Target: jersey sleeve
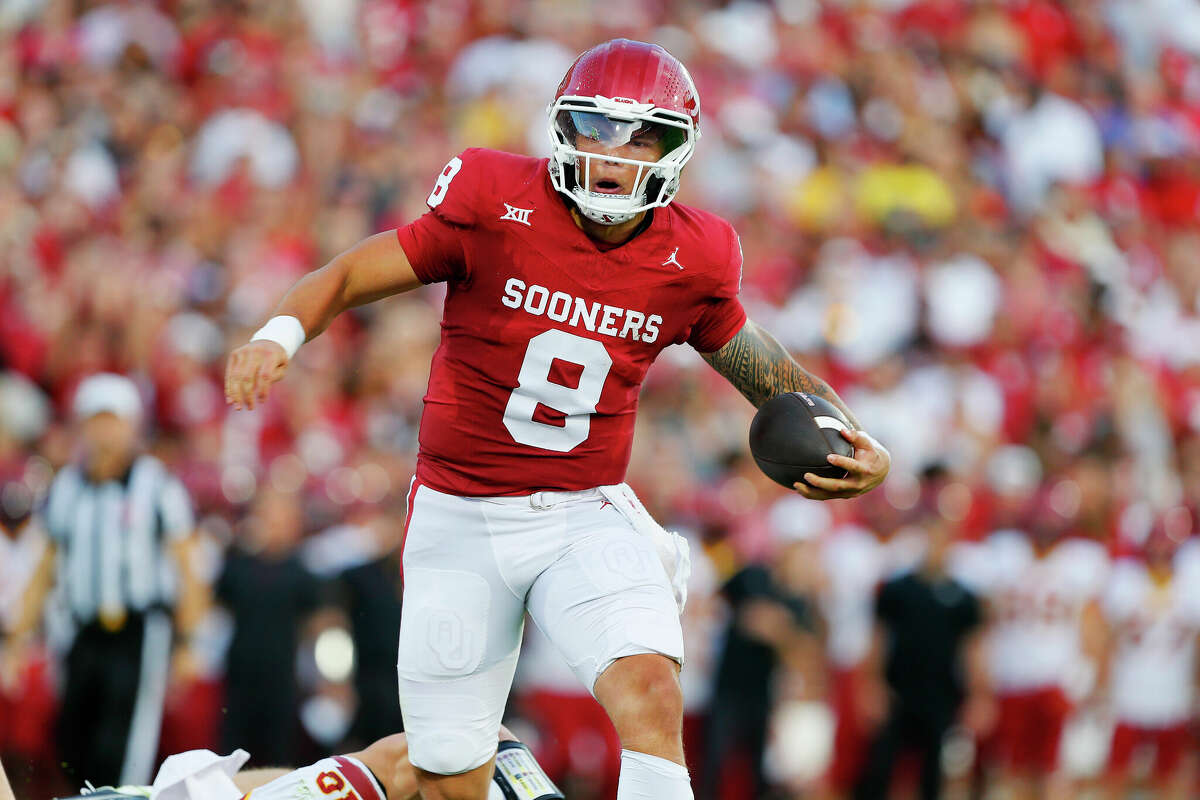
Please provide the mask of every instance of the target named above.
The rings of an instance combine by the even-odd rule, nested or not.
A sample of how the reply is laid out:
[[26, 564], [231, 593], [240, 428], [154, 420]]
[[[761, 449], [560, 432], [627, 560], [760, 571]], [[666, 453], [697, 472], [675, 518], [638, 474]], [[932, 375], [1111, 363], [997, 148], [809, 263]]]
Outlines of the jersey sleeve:
[[476, 203], [481, 196], [486, 195], [486, 162], [480, 150], [472, 148], [451, 159], [437, 176], [434, 186], [426, 200], [429, 211], [414, 221], [396, 230], [397, 238], [417, 276], [423, 283], [466, 280], [470, 275], [462, 241], [475, 226], [477, 219]]
[[443, 281], [461, 281], [469, 277], [462, 240], [466, 230], [447, 222], [431, 211], [408, 224], [396, 230], [397, 238], [417, 277], [425, 284]]
[[728, 343], [745, 324], [747, 315], [737, 296], [740, 290], [742, 266], [742, 252], [739, 238], [731, 226], [727, 226], [728, 248], [727, 262], [720, 281], [691, 329], [687, 342], [700, 353], [713, 353]]

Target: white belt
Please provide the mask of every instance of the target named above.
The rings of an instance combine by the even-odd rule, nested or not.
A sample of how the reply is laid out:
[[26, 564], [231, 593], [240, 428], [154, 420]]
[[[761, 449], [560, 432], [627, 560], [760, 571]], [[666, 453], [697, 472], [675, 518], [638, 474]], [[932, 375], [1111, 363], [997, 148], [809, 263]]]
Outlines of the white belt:
[[601, 492], [597, 487], [583, 490], [569, 491], [539, 491], [529, 495], [484, 497], [474, 498], [486, 502], [507, 505], [527, 505], [537, 510], [547, 510], [557, 505], [568, 502], [598, 498], [602, 496]]

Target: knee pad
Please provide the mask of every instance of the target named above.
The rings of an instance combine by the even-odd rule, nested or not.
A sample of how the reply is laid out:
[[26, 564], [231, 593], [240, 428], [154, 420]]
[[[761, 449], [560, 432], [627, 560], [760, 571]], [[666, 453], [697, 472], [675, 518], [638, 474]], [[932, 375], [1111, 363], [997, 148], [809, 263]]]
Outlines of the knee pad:
[[[409, 761], [416, 767], [428, 772], [440, 775], [454, 775], [468, 772], [486, 763], [497, 752], [496, 726], [488, 726], [485, 720], [480, 720], [478, 724], [449, 726], [433, 724], [427, 719], [408, 730]], [[448, 698], [444, 696], [439, 700], [452, 702], [460, 698]], [[405, 712], [407, 728], [407, 719], [410, 715]], [[463, 701], [472, 700], [464, 696]]]
[[[492, 708], [478, 696], [447, 691], [451, 687], [414, 682], [401, 678], [399, 682], [402, 713], [407, 736], [409, 759], [413, 765], [425, 771], [441, 775], [461, 774], [476, 768], [487, 762], [496, 753], [498, 732], [503, 706]], [[459, 692], [471, 686], [459, 687]]]

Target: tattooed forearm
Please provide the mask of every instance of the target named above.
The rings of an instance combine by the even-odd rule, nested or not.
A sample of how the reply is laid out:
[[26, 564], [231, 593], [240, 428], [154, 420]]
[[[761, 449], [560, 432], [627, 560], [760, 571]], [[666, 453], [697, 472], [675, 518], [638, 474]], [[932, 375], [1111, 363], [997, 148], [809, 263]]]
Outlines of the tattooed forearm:
[[726, 378], [756, 407], [781, 393], [799, 391], [821, 396], [839, 408], [856, 429], [861, 427], [851, 412], [827, 383], [803, 369], [773, 336], [752, 321], [748, 322], [721, 350], [701, 355], [712, 367]]

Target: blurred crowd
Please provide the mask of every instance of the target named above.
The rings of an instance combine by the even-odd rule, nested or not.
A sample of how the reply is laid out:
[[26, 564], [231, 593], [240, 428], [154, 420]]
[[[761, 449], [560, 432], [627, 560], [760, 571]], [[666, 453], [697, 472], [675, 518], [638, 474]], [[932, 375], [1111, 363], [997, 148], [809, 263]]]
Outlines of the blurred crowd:
[[[414, 219], [445, 160], [470, 145], [547, 155], [545, 106], [576, 53], [616, 35], [661, 43], [691, 69], [702, 99], [701, 140], [678, 199], [726, 215], [739, 229], [745, 253], [743, 302], [810, 370], [828, 379], [894, 460], [889, 481], [863, 500], [812, 506], [768, 482], [745, 451], [751, 407], [689, 349], [671, 348], [649, 374], [628, 479], [661, 523], [692, 536], [695, 568], [687, 629], [688, 746], [699, 797], [868, 797], [870, 779], [914, 792], [927, 765], [920, 756], [888, 773], [888, 731], [903, 745], [926, 740], [948, 797], [1008, 787], [1014, 797], [1122, 796], [1135, 783], [1162, 797], [1195, 795], [1196, 652], [1200, 606], [1186, 587], [1200, 515], [1200, 3], [1195, 0], [572, 0], [112, 0], [0, 0], [0, 621], [11, 620], [37, 557], [37, 510], [55, 471], [72, 459], [78, 440], [68, 411], [75, 385], [98, 370], [132, 376], [149, 410], [143, 441], [186, 484], [197, 514], [194, 570], [213, 590], [207, 617], [176, 650], [161, 749], [219, 745], [256, 690], [225, 679], [236, 655], [255, 662], [251, 629], [289, 628], [277, 661], [296, 676], [293, 700], [266, 713], [295, 736], [273, 738], [269, 760], [299, 762], [394, 726], [395, 562], [430, 356], [438, 338], [441, 290], [436, 286], [348, 313], [302, 351], [269, 403], [249, 413], [226, 409], [221, 382], [224, 354], [247, 339], [293, 280], [365, 236]], [[544, 642], [530, 640], [509, 711], [570, 798], [613, 796], [614, 736]], [[60, 788], [52, 738], [58, 656], [71, 633], [49, 604], [35, 640], [0, 650], [0, 750], [21, 794]], [[943, 688], [911, 687], [897, 667], [916, 587], [880, 585], [910, 567], [938, 597], [976, 597], [944, 629]], [[252, 564], [286, 558], [314, 581], [264, 614]], [[944, 690], [938, 720], [903, 716], [905, 693]]]

